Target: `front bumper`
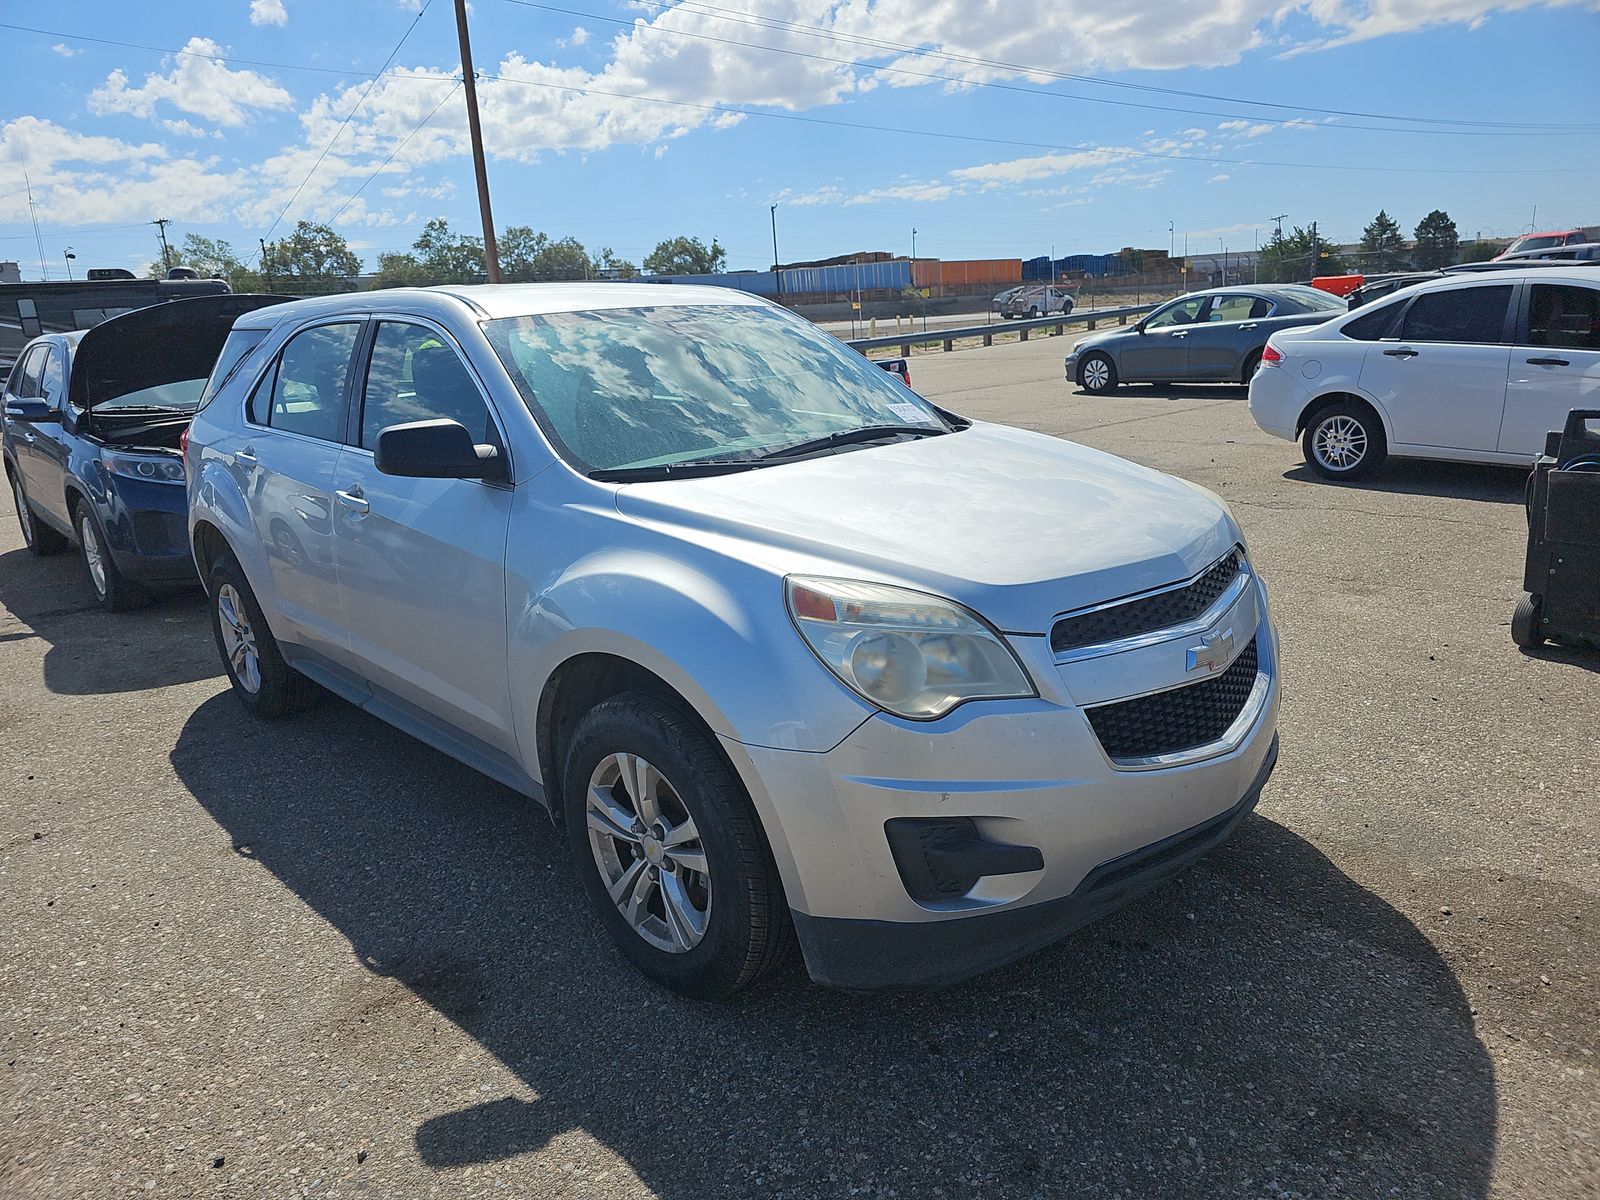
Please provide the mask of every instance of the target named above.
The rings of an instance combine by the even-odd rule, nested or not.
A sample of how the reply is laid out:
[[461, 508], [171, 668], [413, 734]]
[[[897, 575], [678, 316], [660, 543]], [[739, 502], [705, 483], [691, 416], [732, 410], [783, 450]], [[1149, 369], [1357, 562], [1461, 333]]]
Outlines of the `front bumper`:
[[945, 986], [1000, 966], [1053, 943], [1154, 888], [1227, 839], [1255, 806], [1278, 758], [1278, 741], [1274, 736], [1266, 758], [1246, 792], [1233, 807], [1197, 825], [1100, 864], [1067, 896], [1025, 907], [1000, 910], [963, 919], [921, 923], [814, 917], [798, 913], [792, 914], [810, 972], [816, 982], [849, 990]]
[[[1277, 643], [1258, 580], [1252, 582], [1226, 610], [1205, 620], [1257, 649], [1257, 685], [1226, 738], [1170, 758], [1110, 759], [1086, 711], [1125, 697], [1153, 694], [1186, 677], [1181, 661], [1199, 638], [1193, 631], [1106, 654], [1052, 653], [1045, 638], [1011, 639], [1040, 690], [1033, 700], [973, 702], [926, 724], [876, 714], [826, 754], [727, 745], [769, 829], [808, 967], [818, 981], [852, 988], [947, 983], [992, 967], [1054, 940], [1154, 883], [1221, 839], [1252, 804], [1275, 759], [1278, 698]], [[1031, 848], [1033, 864], [988, 875], [944, 899], [915, 894], [891, 840], [891, 823], [960, 825], [986, 845]], [[1106, 884], [1107, 865], [1134, 861], [1143, 864]], [[1150, 857], [1182, 840], [1181, 850]]]

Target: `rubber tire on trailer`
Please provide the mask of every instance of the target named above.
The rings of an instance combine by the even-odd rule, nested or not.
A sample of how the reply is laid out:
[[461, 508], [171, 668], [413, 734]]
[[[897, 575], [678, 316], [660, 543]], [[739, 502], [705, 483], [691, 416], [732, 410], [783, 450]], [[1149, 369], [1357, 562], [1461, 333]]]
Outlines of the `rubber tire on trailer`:
[[70, 545], [68, 539], [39, 520], [26, 496], [21, 477], [8, 471], [13, 498], [26, 547], [33, 555], [41, 557], [61, 552]]
[[[1103, 395], [1115, 391], [1119, 384], [1118, 376], [1114, 361], [1104, 353], [1095, 352], [1086, 356], [1080, 363], [1078, 369], [1078, 383], [1082, 389], [1096, 395]], [[1105, 370], [1104, 382], [1097, 387], [1091, 384], [1087, 377], [1087, 366], [1094, 361], [1104, 362]]]
[[[284, 659], [257, 600], [236, 559], [228, 552], [216, 559], [207, 582], [210, 621], [218, 652], [234, 692], [249, 713], [259, 718], [274, 719], [310, 706], [322, 697], [323, 691], [317, 684], [291, 667]], [[230, 586], [242, 604], [254, 636], [261, 684], [254, 693], [238, 678], [225, 647], [219, 601], [224, 584]]]
[[1525, 592], [1516, 605], [1511, 622], [1511, 636], [1517, 646], [1527, 649], [1532, 649], [1542, 646], [1546, 640], [1542, 619], [1542, 597]]
[[[602, 702], [581, 719], [573, 733], [562, 774], [563, 816], [570, 850], [594, 908], [620, 951], [639, 971], [673, 991], [699, 999], [726, 999], [775, 970], [793, 955], [796, 943], [785, 896], [771, 853], [745, 789], [707, 736], [674, 702], [635, 691]], [[664, 775], [694, 821], [711, 877], [711, 902], [706, 931], [694, 948], [675, 953], [656, 948], [629, 924], [607, 892], [589, 840], [586, 795], [593, 772], [610, 754], [637, 754]]]
[[1243, 363], [1240, 383], [1248, 386], [1259, 368], [1262, 360], [1262, 351], [1258, 350], [1250, 353]]
[[[1380, 465], [1387, 457], [1386, 439], [1381, 424], [1371, 409], [1358, 402], [1338, 401], [1317, 410], [1306, 423], [1302, 438], [1302, 447], [1305, 460], [1313, 471], [1327, 479], [1340, 481], [1361, 478]], [[1353, 466], [1341, 469], [1322, 463], [1316, 454], [1315, 440], [1319, 431], [1328, 423], [1341, 418], [1355, 422], [1366, 438], [1366, 450]]]
[[[72, 507], [73, 522], [92, 589], [100, 606], [108, 612], [119, 613], [145, 606], [151, 601], [151, 595], [147, 590], [126, 576], [116, 565], [102, 527], [90, 504], [80, 498]], [[90, 564], [91, 538], [95, 552], [99, 555], [103, 583], [95, 578], [94, 568]]]

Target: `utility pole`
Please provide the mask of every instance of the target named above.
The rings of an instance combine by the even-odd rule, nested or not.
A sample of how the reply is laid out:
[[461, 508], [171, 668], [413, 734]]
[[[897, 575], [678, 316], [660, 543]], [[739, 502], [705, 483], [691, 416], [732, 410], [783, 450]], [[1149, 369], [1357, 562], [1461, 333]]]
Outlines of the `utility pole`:
[[267, 249], [264, 238], [258, 238], [261, 254], [260, 267], [263, 278], [263, 286], [270, 290], [271, 277], [270, 272], [270, 267]]
[[1287, 214], [1280, 214], [1269, 219], [1275, 222], [1276, 228], [1276, 240], [1282, 242], [1282, 225], [1283, 221], [1287, 216]]
[[485, 262], [488, 283], [497, 284], [501, 282], [501, 276], [491, 210], [478, 104], [467, 23], [466, 0], [455, 0], [456, 16], [469, 126], [482, 225]]
[[1317, 222], [1313, 220], [1310, 227], [1311, 237], [1311, 248], [1312, 256], [1310, 277], [1314, 277], [1318, 274], [1320, 265], [1320, 245], [1317, 232]]
[[162, 248], [162, 255], [164, 268], [169, 271], [173, 265], [170, 247], [167, 240], [165, 229], [171, 219], [161, 218], [149, 222], [158, 228], [158, 232]]
[[780, 305], [782, 301], [782, 283], [776, 226], [776, 212], [777, 204], [775, 203], [770, 206], [774, 264], [773, 268], [776, 284], [776, 296]]

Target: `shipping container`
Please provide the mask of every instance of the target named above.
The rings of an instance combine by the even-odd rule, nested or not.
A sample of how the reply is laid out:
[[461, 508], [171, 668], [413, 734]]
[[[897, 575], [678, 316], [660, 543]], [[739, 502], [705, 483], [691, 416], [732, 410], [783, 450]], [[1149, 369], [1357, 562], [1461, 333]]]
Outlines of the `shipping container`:
[[637, 282], [684, 285], [704, 285], [731, 288], [770, 298], [776, 294], [777, 286], [776, 277], [772, 271], [760, 272], [740, 272], [716, 274], [654, 275], [641, 275], [637, 277]]
[[855, 292], [899, 291], [911, 286], [911, 263], [904, 258], [885, 262], [853, 264], [829, 267], [788, 269], [780, 272], [784, 297], [807, 295], [843, 295]]
[[974, 287], [983, 288], [1018, 284], [1022, 279], [1022, 259], [951, 260], [920, 259], [913, 264], [913, 283], [918, 288], [952, 288]]

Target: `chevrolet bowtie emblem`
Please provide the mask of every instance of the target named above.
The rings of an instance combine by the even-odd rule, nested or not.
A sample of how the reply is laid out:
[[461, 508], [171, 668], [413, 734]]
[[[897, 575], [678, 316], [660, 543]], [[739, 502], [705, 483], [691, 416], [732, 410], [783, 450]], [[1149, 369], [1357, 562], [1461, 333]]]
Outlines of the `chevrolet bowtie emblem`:
[[1189, 648], [1187, 652], [1187, 672], [1194, 672], [1198, 670], [1215, 671], [1228, 664], [1231, 658], [1234, 642], [1234, 630], [1230, 629], [1208, 635], [1201, 645]]

